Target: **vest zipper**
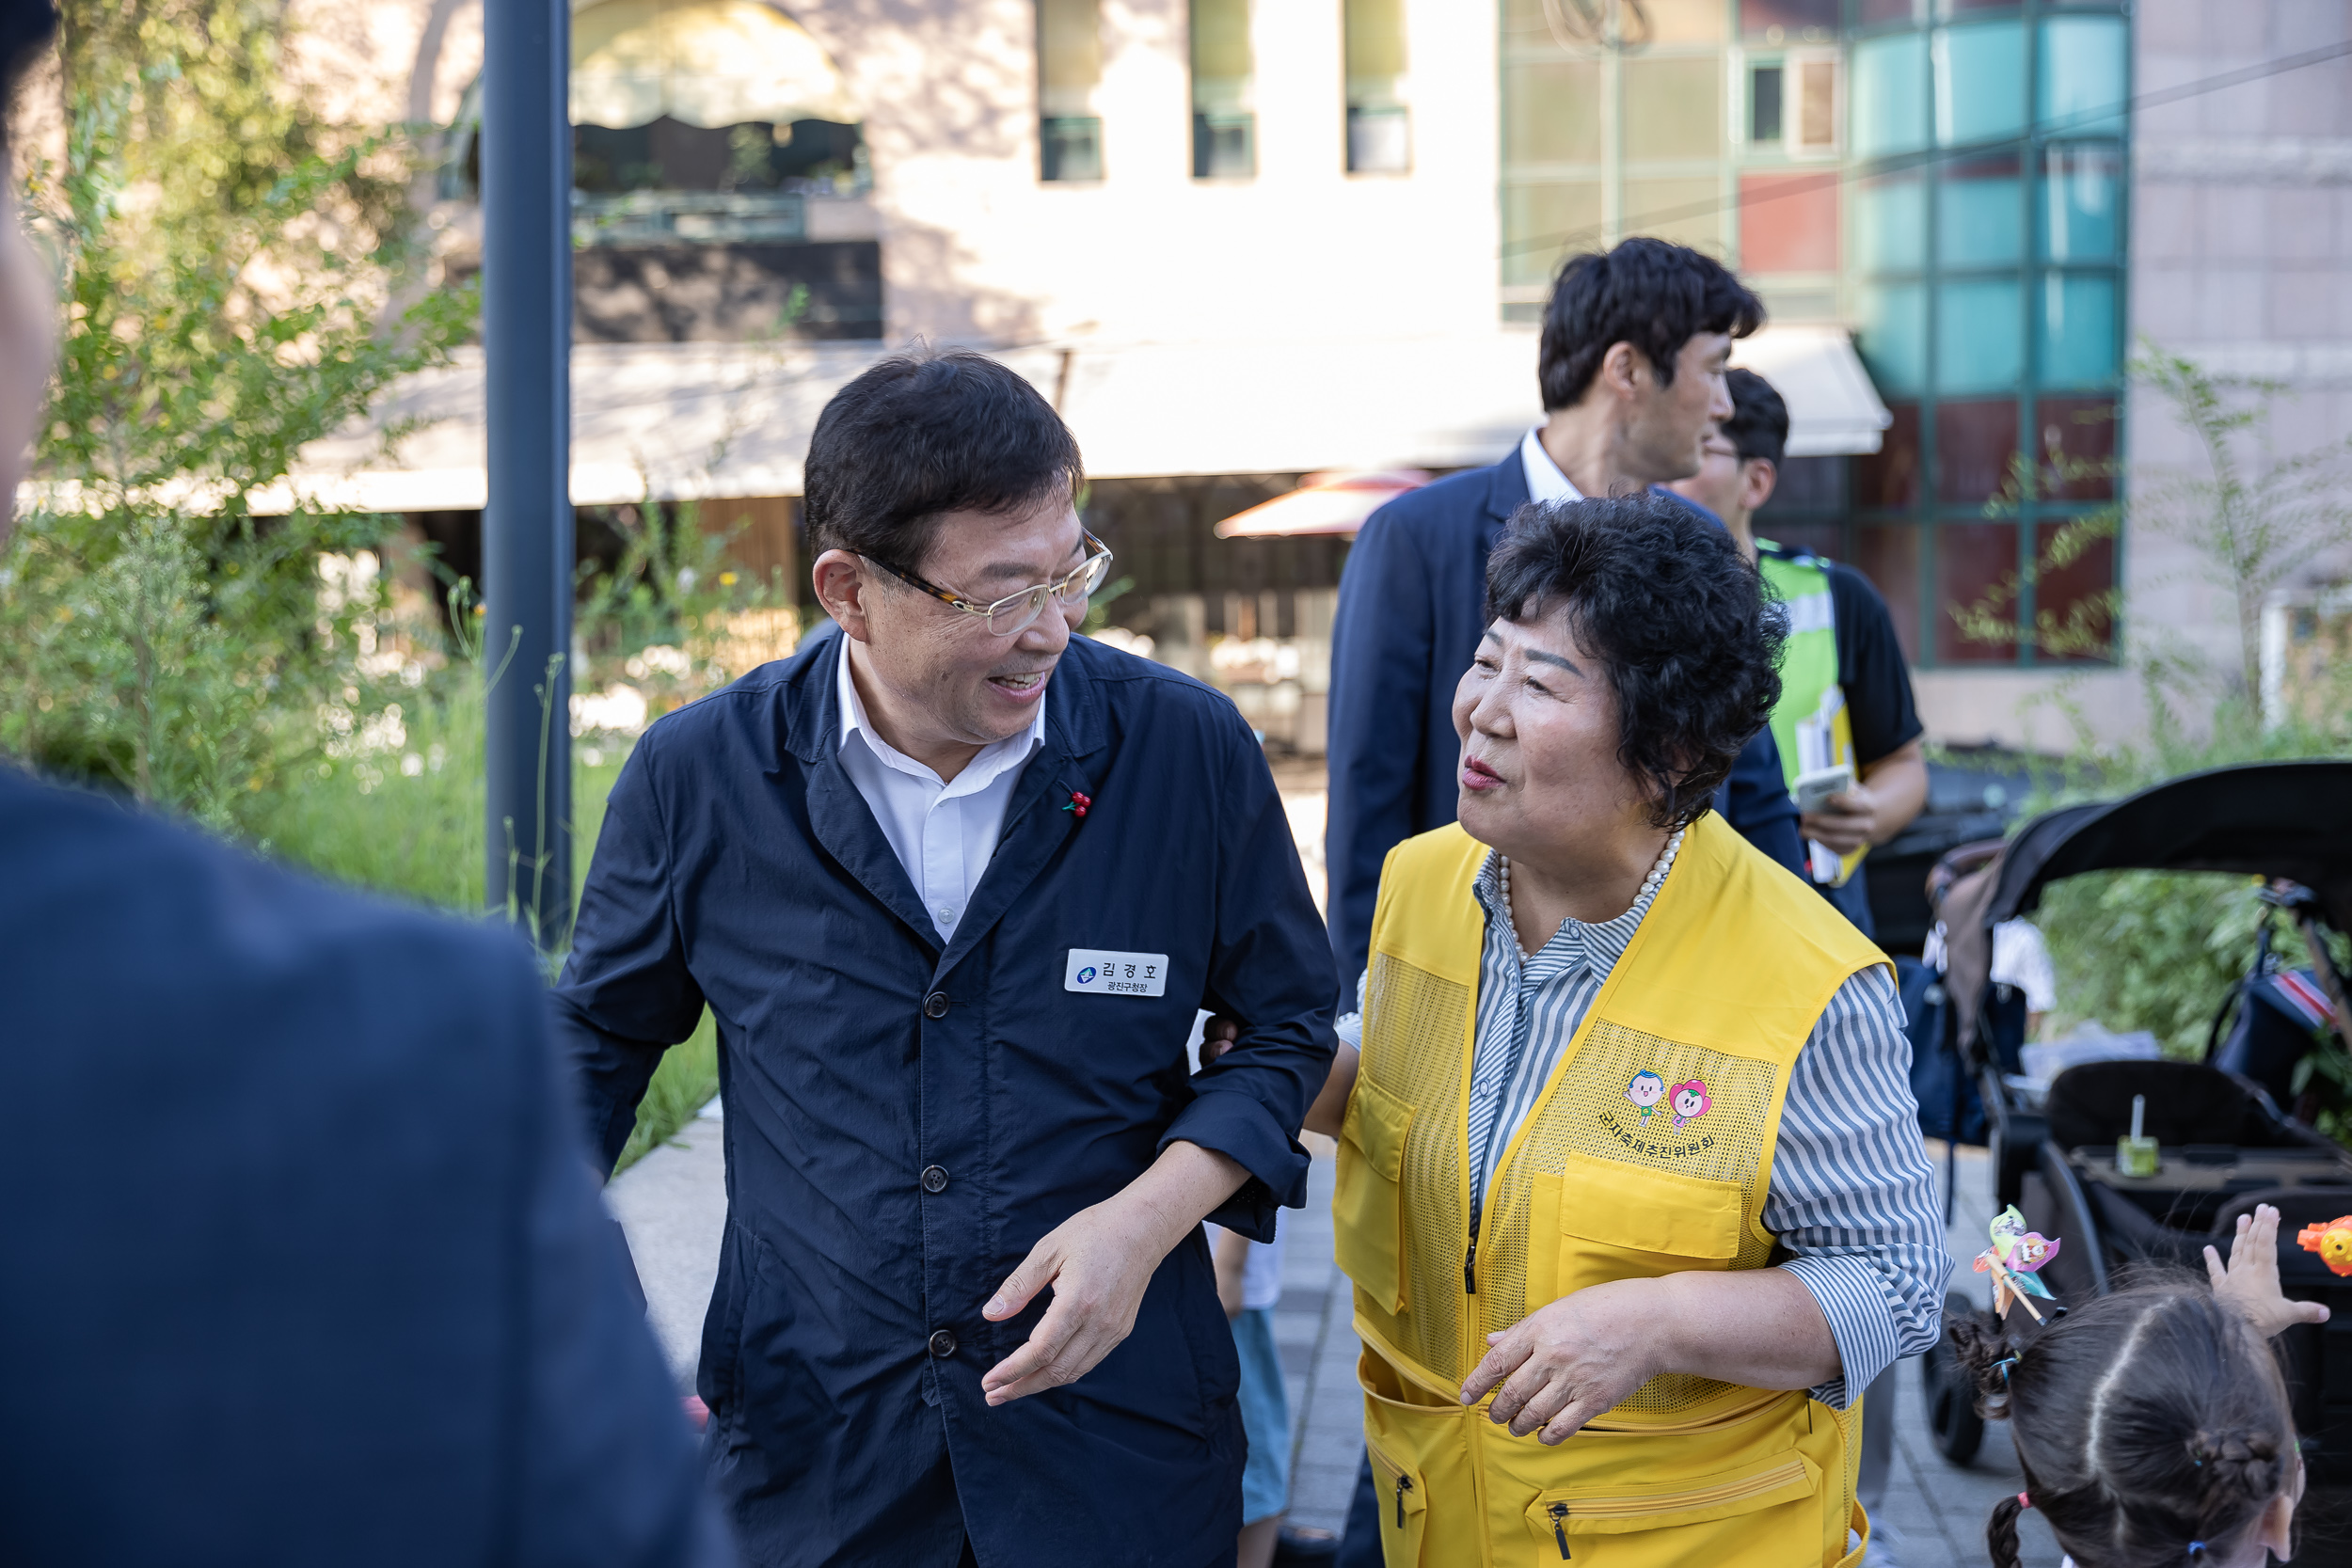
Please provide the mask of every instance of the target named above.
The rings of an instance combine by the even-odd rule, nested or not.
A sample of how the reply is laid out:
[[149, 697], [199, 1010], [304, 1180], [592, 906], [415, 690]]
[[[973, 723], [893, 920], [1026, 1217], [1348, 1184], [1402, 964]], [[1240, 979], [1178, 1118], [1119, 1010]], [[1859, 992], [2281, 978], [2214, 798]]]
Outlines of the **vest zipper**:
[[1400, 1473], [1397, 1478], [1395, 1487], [1396, 1528], [1401, 1530], [1406, 1528], [1406, 1521], [1405, 1502], [1406, 1494], [1414, 1488], [1411, 1477]]
[[1477, 1293], [1475, 1275], [1475, 1263], [1477, 1238], [1474, 1230], [1470, 1236], [1464, 1265], [1465, 1291], [1467, 1294], [1473, 1295]]
[[1570, 1510], [1565, 1502], [1553, 1502], [1547, 1511], [1554, 1525], [1555, 1535], [1562, 1559], [1566, 1561], [1572, 1558], [1565, 1529], [1565, 1519]]

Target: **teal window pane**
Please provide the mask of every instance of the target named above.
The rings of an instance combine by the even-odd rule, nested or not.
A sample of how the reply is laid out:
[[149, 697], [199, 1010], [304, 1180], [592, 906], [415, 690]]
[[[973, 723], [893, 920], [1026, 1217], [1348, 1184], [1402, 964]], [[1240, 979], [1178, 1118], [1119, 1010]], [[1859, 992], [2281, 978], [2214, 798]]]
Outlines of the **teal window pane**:
[[1932, 51], [1936, 141], [1942, 147], [2013, 137], [2024, 131], [2026, 116], [2025, 33], [2021, 23], [2006, 22], [1942, 29], [1935, 33]]
[[2040, 381], [2045, 386], [2066, 388], [2111, 383], [2119, 374], [2119, 343], [2117, 319], [2117, 286], [2112, 275], [2076, 275], [2050, 273], [2042, 280], [2040, 320]]
[[1924, 85], [1926, 38], [1914, 32], [1865, 40], [1853, 47], [1851, 90], [1851, 142], [1857, 156], [1867, 158], [1917, 150], [1927, 147], [1929, 123]]
[[1854, 267], [1863, 273], [1921, 271], [1925, 262], [1926, 209], [1924, 182], [1915, 176], [1860, 182], [1853, 189], [1851, 226]]
[[2044, 133], [2056, 135], [2122, 135], [2122, 107], [2125, 102], [2127, 24], [2122, 18], [2108, 16], [2064, 16], [2042, 23], [2036, 113]]
[[2023, 259], [2025, 224], [2018, 160], [2012, 157], [1956, 159], [1944, 169], [1937, 187], [1937, 250], [1941, 263], [1952, 267], [2014, 264]]
[[1924, 389], [1926, 383], [1926, 295], [1923, 284], [1892, 284], [1864, 287], [1858, 293], [1857, 345], [1881, 392], [1895, 396]]
[[2014, 278], [1947, 282], [1940, 287], [1935, 339], [1937, 353], [1936, 384], [1940, 393], [1961, 394], [2006, 390], [2022, 379], [2023, 318], [2022, 285]]
[[2120, 254], [2120, 196], [2122, 182], [2121, 150], [2111, 146], [2094, 145], [2053, 148], [2046, 150], [2042, 177], [2042, 231], [2041, 252], [2043, 259], [2056, 261], [2108, 261]]

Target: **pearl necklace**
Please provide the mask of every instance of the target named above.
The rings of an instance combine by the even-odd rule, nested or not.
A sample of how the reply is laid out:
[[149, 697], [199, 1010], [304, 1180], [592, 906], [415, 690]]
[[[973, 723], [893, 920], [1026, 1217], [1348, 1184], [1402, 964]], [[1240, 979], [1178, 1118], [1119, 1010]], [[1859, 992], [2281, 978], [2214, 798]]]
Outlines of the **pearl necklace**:
[[[1684, 835], [1684, 830], [1677, 830], [1669, 838], [1643, 881], [1640, 893], [1631, 907], [1640, 908], [1654, 895], [1670, 870]], [[1506, 917], [1517, 942], [1516, 916], [1512, 902], [1511, 867], [1508, 857], [1498, 854], [1498, 884]]]

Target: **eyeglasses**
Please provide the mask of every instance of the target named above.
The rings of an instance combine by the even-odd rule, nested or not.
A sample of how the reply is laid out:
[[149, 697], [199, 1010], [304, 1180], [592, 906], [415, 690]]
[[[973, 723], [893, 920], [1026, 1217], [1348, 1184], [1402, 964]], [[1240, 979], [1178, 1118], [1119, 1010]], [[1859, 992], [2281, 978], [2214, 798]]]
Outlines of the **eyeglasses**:
[[1051, 601], [1069, 607], [1083, 606], [1106, 574], [1113, 553], [1100, 539], [1082, 528], [1082, 539], [1090, 552], [1075, 570], [1060, 578], [1028, 587], [985, 606], [886, 562], [865, 557], [887, 574], [959, 610], [983, 618], [992, 633], [1003, 637], [1014, 636], [1035, 623]]

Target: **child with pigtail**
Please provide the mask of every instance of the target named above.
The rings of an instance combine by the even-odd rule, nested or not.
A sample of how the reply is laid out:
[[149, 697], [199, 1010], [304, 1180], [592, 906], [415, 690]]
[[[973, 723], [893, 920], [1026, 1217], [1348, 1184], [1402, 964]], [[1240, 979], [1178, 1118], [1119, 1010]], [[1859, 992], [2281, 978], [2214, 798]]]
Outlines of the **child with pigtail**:
[[2227, 1266], [2211, 1246], [2204, 1250], [2211, 1287], [2185, 1275], [2142, 1283], [2076, 1307], [2019, 1346], [2007, 1338], [2001, 1322], [1984, 1313], [1948, 1327], [1963, 1363], [1975, 1376], [1984, 1416], [2009, 1418], [2027, 1489], [1995, 1506], [1987, 1539], [1995, 1568], [2018, 1568], [2017, 1515], [2027, 1506], [2042, 1513], [2075, 1568], [2259, 1568], [2266, 1551], [2283, 1561], [2291, 1555], [2293, 1515], [2305, 1483], [2285, 1386], [2267, 1339], [2294, 1323], [2326, 1321], [2325, 1306], [2286, 1300], [2280, 1291], [2277, 1259], [2278, 1210], [2265, 1205], [2240, 1219]]

